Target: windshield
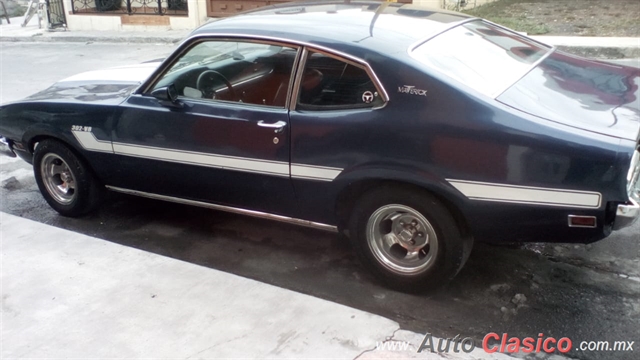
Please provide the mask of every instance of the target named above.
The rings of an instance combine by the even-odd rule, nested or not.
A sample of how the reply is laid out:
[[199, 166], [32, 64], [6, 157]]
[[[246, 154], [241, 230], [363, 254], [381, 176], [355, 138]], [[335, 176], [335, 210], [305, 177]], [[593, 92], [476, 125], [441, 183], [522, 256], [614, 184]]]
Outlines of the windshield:
[[411, 53], [414, 58], [467, 85], [486, 95], [495, 97], [512, 85], [528, 72], [536, 62], [552, 49], [527, 38], [488, 23], [479, 20], [462, 24], [449, 30], [418, 46]]
[[271, 46], [258, 43], [240, 42], [210, 41], [198, 43], [184, 55], [167, 71], [165, 75], [170, 74], [185, 67], [194, 65], [201, 66], [206, 66], [232, 58], [236, 61], [243, 60], [250, 54], [256, 55], [261, 54], [266, 55], [276, 53], [282, 50], [282, 47], [271, 45]]

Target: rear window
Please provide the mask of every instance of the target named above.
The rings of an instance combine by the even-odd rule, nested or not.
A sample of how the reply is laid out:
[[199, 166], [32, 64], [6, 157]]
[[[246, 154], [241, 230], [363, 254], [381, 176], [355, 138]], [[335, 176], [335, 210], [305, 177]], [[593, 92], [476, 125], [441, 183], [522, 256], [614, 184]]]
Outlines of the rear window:
[[411, 53], [414, 58], [467, 85], [486, 95], [495, 97], [512, 85], [528, 72], [535, 63], [551, 50], [551, 48], [538, 43], [516, 33], [511, 32], [479, 20], [463, 24], [453, 28], [416, 47]]

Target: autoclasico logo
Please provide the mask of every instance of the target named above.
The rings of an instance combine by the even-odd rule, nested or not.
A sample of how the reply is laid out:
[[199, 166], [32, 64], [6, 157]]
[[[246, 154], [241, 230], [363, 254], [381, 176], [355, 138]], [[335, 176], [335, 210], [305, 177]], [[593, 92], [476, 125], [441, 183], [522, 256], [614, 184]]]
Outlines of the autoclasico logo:
[[[561, 353], [566, 353], [570, 351], [572, 347], [572, 342], [569, 338], [565, 337], [556, 340], [554, 337], [544, 337], [544, 333], [539, 333], [537, 339], [530, 337], [525, 337], [522, 340], [516, 337], [509, 338], [507, 333], [503, 333], [501, 338], [497, 333], [490, 333], [484, 336], [482, 344], [483, 349], [488, 353], [501, 352], [513, 353], [522, 352], [527, 353], [544, 351], [546, 353], [553, 353], [557, 350]], [[493, 345], [489, 344], [490, 340], [493, 340]], [[495, 343], [499, 340], [499, 344]]]
[[[501, 335], [492, 332], [485, 335], [482, 341], [482, 348], [485, 352], [490, 353], [500, 352], [503, 353], [516, 353], [520, 352], [527, 353], [537, 353], [541, 352], [550, 353], [557, 351], [561, 353], [566, 353], [570, 351], [572, 347], [572, 342], [569, 338], [565, 337], [558, 339], [551, 337], [545, 337], [543, 333], [539, 333], [537, 338], [529, 337], [522, 338], [514, 337], [510, 337], [506, 332]], [[459, 334], [452, 338], [439, 338], [435, 343], [431, 333], [427, 333], [418, 349], [419, 353], [427, 350], [434, 353], [457, 352], [471, 353], [476, 347], [475, 341], [470, 337], [461, 338]]]

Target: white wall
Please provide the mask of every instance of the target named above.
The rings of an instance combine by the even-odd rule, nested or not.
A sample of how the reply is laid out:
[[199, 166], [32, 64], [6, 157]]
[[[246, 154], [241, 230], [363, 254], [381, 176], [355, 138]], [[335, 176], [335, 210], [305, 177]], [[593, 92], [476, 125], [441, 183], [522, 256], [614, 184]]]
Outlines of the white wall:
[[443, 0], [413, 0], [413, 4], [415, 5], [419, 5], [426, 6], [434, 8], [441, 8], [442, 6]]
[[[198, 20], [198, 24], [203, 24], [209, 19], [207, 16], [207, 12], [206, 1], [204, 0], [192, 0], [195, 4], [193, 8], [198, 10], [198, 14], [196, 18]], [[189, 4], [190, 14], [191, 16], [191, 0], [190, 0]]]
[[[131, 30], [136, 31], [159, 30], [188, 30], [193, 29], [206, 21], [206, 2], [203, 0], [188, 0], [189, 16], [172, 16], [166, 15], [169, 19], [169, 26], [156, 26], [134, 25], [122, 24], [120, 15], [84, 14], [72, 14], [72, 0], [63, 0], [66, 16], [68, 29], [74, 31], [110, 31]], [[148, 15], [152, 17], [158, 15]]]

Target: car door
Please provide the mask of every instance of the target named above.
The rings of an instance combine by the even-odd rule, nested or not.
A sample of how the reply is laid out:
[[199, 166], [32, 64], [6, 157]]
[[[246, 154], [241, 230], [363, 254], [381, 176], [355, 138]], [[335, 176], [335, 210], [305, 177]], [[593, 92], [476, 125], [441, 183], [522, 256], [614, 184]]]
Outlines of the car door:
[[[299, 52], [298, 48], [275, 43], [222, 39], [208, 39], [195, 41], [161, 72], [156, 81], [141, 93], [130, 97], [121, 107], [112, 134], [113, 149], [119, 160], [119, 172], [115, 174], [113, 187], [139, 191], [149, 194], [216, 203], [247, 209], [286, 215], [295, 213], [295, 198], [289, 172], [289, 124], [287, 104], [293, 71]], [[161, 96], [168, 89], [178, 97], [172, 101]]]
[[376, 110], [384, 107], [388, 97], [365, 62], [310, 48], [304, 52], [296, 95], [290, 116], [292, 125], [291, 136], [291, 171], [293, 184], [300, 203], [305, 205], [300, 207], [300, 217], [324, 223], [335, 223], [335, 195], [349, 183], [349, 172], [385, 158], [384, 149], [394, 148], [388, 139], [390, 121], [386, 113]]

